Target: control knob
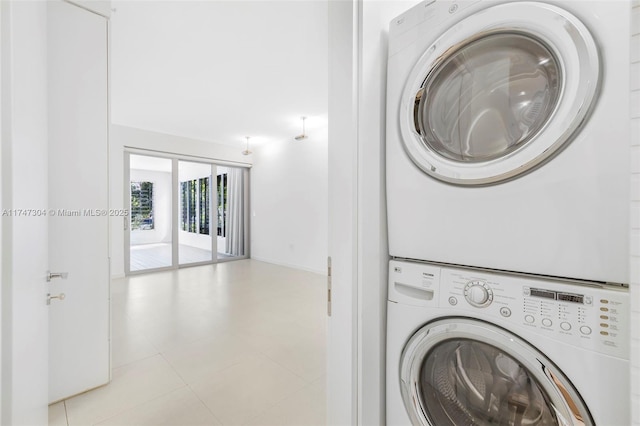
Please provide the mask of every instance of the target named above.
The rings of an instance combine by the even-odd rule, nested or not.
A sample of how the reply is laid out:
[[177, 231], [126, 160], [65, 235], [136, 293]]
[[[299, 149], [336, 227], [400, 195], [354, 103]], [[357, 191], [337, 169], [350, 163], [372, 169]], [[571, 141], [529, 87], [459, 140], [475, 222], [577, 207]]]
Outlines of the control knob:
[[476, 307], [485, 307], [491, 304], [493, 300], [493, 291], [485, 282], [481, 281], [471, 281], [466, 284], [464, 291], [464, 294], [467, 301], [472, 305]]

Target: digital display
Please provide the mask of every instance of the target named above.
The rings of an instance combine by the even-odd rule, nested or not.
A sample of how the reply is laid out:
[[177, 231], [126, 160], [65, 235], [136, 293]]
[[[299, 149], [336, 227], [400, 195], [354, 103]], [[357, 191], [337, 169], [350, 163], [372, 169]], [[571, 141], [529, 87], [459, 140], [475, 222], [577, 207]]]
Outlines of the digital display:
[[577, 303], [579, 303], [583, 304], [584, 302], [584, 295], [575, 294], [567, 293], [558, 293], [557, 296], [557, 300], [562, 301]]
[[548, 290], [531, 288], [530, 291], [530, 295], [535, 297], [539, 297], [551, 299], [556, 299], [556, 293]]

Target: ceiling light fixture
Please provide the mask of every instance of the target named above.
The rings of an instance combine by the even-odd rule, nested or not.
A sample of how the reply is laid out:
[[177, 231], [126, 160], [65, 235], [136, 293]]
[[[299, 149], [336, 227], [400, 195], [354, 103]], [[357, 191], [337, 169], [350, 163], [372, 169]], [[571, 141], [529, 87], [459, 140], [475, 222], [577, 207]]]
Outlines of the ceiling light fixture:
[[305, 132], [305, 121], [307, 117], [303, 116], [302, 118], [301, 116], [302, 122], [302, 134], [294, 137], [295, 140], [298, 141], [303, 140], [308, 138], [308, 137]]
[[244, 155], [247, 155], [252, 154], [252, 151], [249, 150], [249, 141], [250, 137], [248, 136], [246, 136], [246, 149], [242, 151], [243, 156]]

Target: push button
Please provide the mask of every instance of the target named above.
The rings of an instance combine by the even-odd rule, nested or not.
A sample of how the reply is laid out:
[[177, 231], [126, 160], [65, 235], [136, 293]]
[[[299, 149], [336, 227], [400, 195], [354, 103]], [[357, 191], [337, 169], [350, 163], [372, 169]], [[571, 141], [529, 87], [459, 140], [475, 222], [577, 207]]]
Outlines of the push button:
[[592, 329], [590, 327], [586, 326], [581, 326], [580, 328], [580, 332], [584, 335], [590, 335], [592, 333]]
[[504, 317], [510, 317], [512, 313], [510, 309], [507, 307], [502, 307], [500, 310], [500, 314]]
[[567, 331], [571, 330], [572, 327], [570, 323], [566, 322], [562, 322], [560, 325], [561, 329], [565, 331]]
[[542, 325], [546, 327], [551, 327], [553, 323], [549, 318], [544, 318], [542, 321]]
[[532, 315], [526, 315], [524, 318], [526, 322], [532, 324], [530, 323], [534, 323], [535, 319]]

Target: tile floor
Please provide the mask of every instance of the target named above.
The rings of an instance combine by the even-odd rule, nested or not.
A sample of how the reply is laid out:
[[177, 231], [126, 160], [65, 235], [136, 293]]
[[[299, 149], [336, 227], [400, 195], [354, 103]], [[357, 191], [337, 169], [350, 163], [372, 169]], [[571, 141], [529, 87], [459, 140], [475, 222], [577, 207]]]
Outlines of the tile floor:
[[325, 425], [325, 353], [326, 331], [325, 300], [325, 276], [251, 260], [232, 262], [136, 276], [114, 281], [112, 285], [112, 383], [49, 407], [49, 424], [74, 426], [111, 425]]
[[[172, 262], [172, 245], [169, 243], [156, 243], [154, 244], [148, 244], [132, 245], [130, 248], [130, 271], [136, 271], [167, 267], [171, 266]], [[179, 264], [184, 265], [192, 263], [205, 262], [211, 261], [212, 257], [212, 251], [186, 245], [180, 243], [179, 248], [178, 260]], [[218, 258], [225, 258], [230, 256], [223, 253], [217, 253]]]

